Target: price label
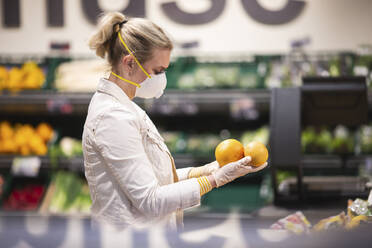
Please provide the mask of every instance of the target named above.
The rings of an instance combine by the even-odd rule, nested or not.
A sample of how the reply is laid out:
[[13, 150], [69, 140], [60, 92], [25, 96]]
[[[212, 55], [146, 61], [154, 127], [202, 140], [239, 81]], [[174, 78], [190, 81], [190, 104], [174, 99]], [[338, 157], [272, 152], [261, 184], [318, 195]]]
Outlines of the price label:
[[35, 177], [38, 175], [41, 163], [41, 161], [39, 157], [17, 157], [13, 159], [13, 161], [11, 169], [13, 175], [20, 176]]
[[235, 119], [252, 120], [257, 120], [259, 117], [259, 112], [256, 107], [255, 101], [253, 99], [247, 98], [245, 99], [240, 99], [230, 102], [230, 112], [231, 116]]
[[63, 97], [59, 97], [59, 98], [48, 99], [48, 100], [46, 103], [46, 104], [48, 111], [52, 113], [56, 113], [69, 114], [73, 112], [73, 106], [70, 102], [69, 99]]

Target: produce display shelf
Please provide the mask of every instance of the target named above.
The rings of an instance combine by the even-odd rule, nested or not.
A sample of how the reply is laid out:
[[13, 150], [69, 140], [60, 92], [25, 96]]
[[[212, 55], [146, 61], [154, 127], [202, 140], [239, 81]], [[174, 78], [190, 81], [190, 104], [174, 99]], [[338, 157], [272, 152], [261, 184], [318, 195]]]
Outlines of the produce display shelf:
[[[169, 113], [169, 108], [165, 110], [161, 106], [172, 106], [173, 112], [184, 114], [182, 111], [187, 105], [189, 110], [196, 107], [196, 113], [204, 112], [209, 113], [230, 111], [233, 104], [240, 104], [240, 108], [253, 108], [260, 111], [268, 112], [270, 105], [271, 89], [216, 89], [184, 90], [168, 89], [160, 99], [153, 100], [135, 99], [135, 102], [150, 112], [163, 114]], [[0, 112], [5, 114], [20, 113], [28, 113], [33, 114], [37, 113], [58, 114], [85, 114], [91, 98], [93, 94], [92, 92], [59, 92], [52, 90], [31, 90], [29, 91], [22, 91], [14, 93], [8, 92], [4, 92], [0, 93]], [[370, 106], [372, 106], [372, 90], [368, 91], [368, 101]]]
[[[49, 90], [44, 90], [40, 91], [37, 90], [33, 91], [23, 91], [15, 93], [6, 92], [0, 93], [0, 112], [5, 113], [38, 113], [61, 114], [70, 114], [74, 113], [79, 114], [87, 112], [87, 108], [93, 93], [89, 92], [60, 92]], [[253, 90], [223, 89], [218, 89], [185, 91], [173, 90], [166, 90], [164, 95], [160, 99], [154, 100], [135, 99], [135, 102], [144, 107], [151, 105], [155, 103], [157, 107], [165, 104], [175, 106], [193, 105], [208, 106], [209, 108], [204, 110], [209, 112], [210, 110], [221, 111], [221, 105], [226, 106], [228, 111], [230, 108], [230, 104], [235, 103], [236, 101], [249, 99], [255, 103], [259, 109], [263, 105], [267, 110], [270, 102], [270, 90], [261, 89]], [[203, 111], [203, 106], [197, 109]]]
[[347, 168], [358, 166], [362, 163], [364, 163], [368, 160], [372, 160], [372, 156], [370, 155], [316, 155], [307, 155], [303, 156], [302, 164], [303, 164], [305, 168], [325, 167], [329, 168], [334, 167], [339, 168], [340, 166], [349, 167]]
[[[14, 159], [18, 157], [19, 158], [22, 156], [6, 155], [0, 155], [0, 169], [10, 169], [12, 166]], [[40, 168], [43, 169], [48, 169], [52, 166], [50, 166], [50, 161], [49, 157], [45, 156], [38, 156], [38, 157], [40, 160]]]
[[[200, 166], [207, 163], [212, 162], [213, 158], [210, 158], [206, 156], [202, 156], [182, 155], [175, 155], [174, 157], [177, 168], [182, 168], [196, 166]], [[71, 158], [58, 158], [58, 164], [57, 169], [68, 169], [71, 171], [82, 172], [84, 171], [83, 162], [83, 157], [75, 157]], [[5, 155], [0, 155], [0, 169], [10, 169], [12, 165], [14, 158], [22, 158], [21, 156]], [[40, 156], [41, 164], [39, 169], [51, 169], [52, 167], [51, 160], [46, 156]]]
[[[28, 157], [9, 155], [0, 155], [0, 169], [10, 169], [12, 166], [13, 162], [15, 158], [26, 158], [38, 157], [40, 160], [40, 169], [52, 169], [53, 167], [50, 158], [47, 156], [26, 156]], [[57, 169], [68, 169], [74, 171], [83, 171], [83, 159], [82, 157], [79, 157], [75, 158], [59, 158], [58, 160], [58, 164]]]
[[[372, 164], [372, 155], [362, 155], [354, 156], [356, 155], [344, 156], [344, 157], [336, 155], [305, 155], [302, 160], [303, 166], [305, 168], [342, 168], [343, 166], [347, 168], [354, 168], [362, 164], [364, 164], [369, 160]], [[183, 168], [187, 167], [200, 166], [213, 161], [215, 157], [205, 156], [197, 156], [190, 154], [174, 154], [174, 158], [177, 168]], [[68, 169], [72, 171], [82, 172], [84, 171], [83, 164], [83, 157], [76, 157], [72, 158], [58, 158], [58, 169]], [[0, 155], [0, 169], [7, 169], [11, 168], [14, 158], [21, 156], [5, 155]], [[49, 157], [45, 156], [40, 157], [41, 163], [40, 169], [51, 169], [52, 167]], [[286, 169], [290, 169], [290, 167], [280, 167]]]
[[[348, 154], [340, 155], [328, 155], [318, 154], [320, 155], [314, 154], [306, 154], [302, 156], [301, 162], [304, 169], [348, 169], [355, 168], [361, 165], [365, 165], [369, 160], [372, 164], [372, 155], [346, 155]], [[297, 166], [293, 167], [294, 166], [279, 166], [279, 169], [297, 170], [298, 168]]]

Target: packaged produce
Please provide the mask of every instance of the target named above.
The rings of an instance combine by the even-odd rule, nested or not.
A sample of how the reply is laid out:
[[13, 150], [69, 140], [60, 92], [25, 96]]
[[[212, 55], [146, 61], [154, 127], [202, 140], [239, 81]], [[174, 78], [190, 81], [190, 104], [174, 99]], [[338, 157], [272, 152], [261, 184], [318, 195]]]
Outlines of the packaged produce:
[[341, 213], [335, 216], [332, 216], [325, 219], [320, 220], [313, 228], [314, 231], [321, 231], [334, 229], [343, 228], [347, 222], [347, 218], [346, 217], [345, 212], [341, 212]]
[[297, 234], [310, 233], [311, 228], [311, 224], [310, 223], [306, 218], [301, 211], [297, 211], [297, 212], [279, 220], [275, 223], [271, 225], [270, 229], [281, 230], [287, 230], [293, 233]]
[[348, 222], [345, 227], [347, 229], [352, 229], [356, 228], [362, 224], [370, 223], [372, 220], [372, 190], [371, 190], [367, 201], [362, 199], [358, 198], [353, 201], [352, 200], [348, 200], [348, 206], [347, 210], [348, 216]]
[[371, 212], [372, 208], [372, 190], [371, 190], [367, 201], [362, 199], [348, 200], [347, 216], [344, 211], [337, 215], [326, 218], [321, 220], [312, 228], [310, 223], [301, 212], [297, 212], [286, 217], [282, 219], [271, 225], [271, 229], [280, 229], [288, 230], [294, 233], [301, 233], [318, 232], [322, 232], [330, 230], [348, 230], [356, 228], [363, 224], [372, 224], [372, 216]]
[[367, 223], [368, 221], [368, 217], [363, 215], [359, 215], [361, 216], [356, 216], [349, 221], [346, 225], [345, 228], [349, 230], [352, 229], [356, 228], [356, 227], [360, 226], [361, 223]]
[[368, 201], [358, 198], [352, 202], [348, 207], [348, 209], [352, 215], [353, 216], [363, 215], [368, 217], [372, 217], [372, 204], [369, 204]]

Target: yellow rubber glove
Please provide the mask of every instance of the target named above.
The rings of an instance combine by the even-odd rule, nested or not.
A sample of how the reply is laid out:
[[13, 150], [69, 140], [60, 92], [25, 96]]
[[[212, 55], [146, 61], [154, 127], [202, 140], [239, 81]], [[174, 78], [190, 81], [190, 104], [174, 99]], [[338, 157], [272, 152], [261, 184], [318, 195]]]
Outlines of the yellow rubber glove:
[[195, 167], [190, 170], [188, 174], [188, 178], [199, 178], [199, 177], [211, 175], [212, 173], [219, 169], [219, 164], [216, 162], [218, 161], [215, 161], [199, 167]]

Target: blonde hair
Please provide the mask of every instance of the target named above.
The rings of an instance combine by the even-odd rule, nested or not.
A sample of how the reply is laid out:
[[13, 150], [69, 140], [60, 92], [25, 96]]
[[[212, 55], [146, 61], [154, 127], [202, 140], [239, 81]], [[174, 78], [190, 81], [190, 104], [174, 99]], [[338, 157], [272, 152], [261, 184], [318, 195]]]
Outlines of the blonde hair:
[[120, 41], [117, 34], [120, 31], [122, 38], [128, 47], [141, 64], [143, 64], [151, 58], [154, 49], [172, 49], [173, 45], [171, 41], [161, 28], [149, 20], [142, 18], [131, 18], [129, 19], [121, 13], [117, 12], [110, 12], [100, 17], [98, 23], [98, 29], [92, 36], [89, 41], [89, 45], [90, 49], [95, 50], [97, 56], [107, 59], [111, 67], [115, 67], [120, 61], [122, 57], [129, 54], [129, 53]]

